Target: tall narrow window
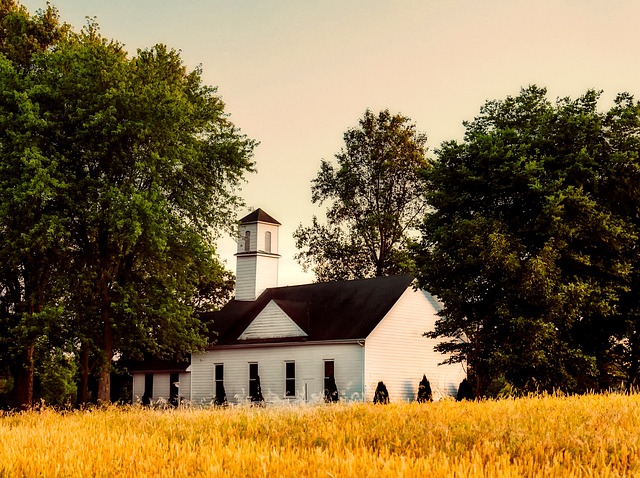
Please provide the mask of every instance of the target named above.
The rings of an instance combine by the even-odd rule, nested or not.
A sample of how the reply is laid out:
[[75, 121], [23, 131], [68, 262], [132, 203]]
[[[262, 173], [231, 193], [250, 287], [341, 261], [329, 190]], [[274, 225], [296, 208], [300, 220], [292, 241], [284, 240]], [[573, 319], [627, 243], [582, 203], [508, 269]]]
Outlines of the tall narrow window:
[[220, 405], [224, 404], [227, 400], [226, 397], [226, 393], [224, 387], [224, 364], [215, 364], [214, 367], [215, 392], [215, 396], [214, 398], [215, 404]]
[[265, 252], [270, 253], [271, 253], [271, 233], [270, 231], [266, 231], [265, 234]]
[[169, 401], [172, 405], [177, 406], [179, 402], [179, 373], [170, 373], [170, 394]]
[[334, 372], [334, 360], [324, 360], [324, 389], [327, 390], [330, 388], [332, 378], [335, 379]]
[[144, 394], [142, 400], [143, 400], [143, 404], [147, 404], [153, 397], [153, 373], [149, 373], [145, 374], [145, 381]]
[[252, 401], [258, 401], [261, 394], [259, 381], [258, 368], [258, 363], [249, 363], [249, 395]]
[[245, 231], [244, 242], [244, 252], [250, 252], [251, 232], [249, 231]]
[[326, 402], [335, 402], [339, 400], [339, 395], [337, 387], [335, 380], [334, 371], [334, 360], [324, 360], [324, 398]]
[[289, 362], [285, 362], [285, 397], [296, 397], [296, 390], [295, 367], [295, 362], [291, 361]]

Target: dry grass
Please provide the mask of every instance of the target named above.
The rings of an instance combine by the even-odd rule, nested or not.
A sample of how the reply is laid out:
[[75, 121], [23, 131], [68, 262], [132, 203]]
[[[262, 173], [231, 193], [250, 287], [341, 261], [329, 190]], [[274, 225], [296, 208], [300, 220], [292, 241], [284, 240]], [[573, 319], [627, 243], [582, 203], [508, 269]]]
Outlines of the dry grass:
[[188, 409], [157, 411], [136, 408], [96, 410], [61, 414], [50, 410], [0, 416], [0, 476], [63, 476], [68, 477], [119, 476], [297, 476], [332, 477], [369, 476], [462, 476], [481, 477], [552, 476], [575, 477], [640, 476], [640, 395], [612, 395], [573, 397], [543, 397], [474, 403], [446, 401], [429, 404], [392, 404], [384, 407], [365, 404], [256, 409], [242, 407], [219, 410]]

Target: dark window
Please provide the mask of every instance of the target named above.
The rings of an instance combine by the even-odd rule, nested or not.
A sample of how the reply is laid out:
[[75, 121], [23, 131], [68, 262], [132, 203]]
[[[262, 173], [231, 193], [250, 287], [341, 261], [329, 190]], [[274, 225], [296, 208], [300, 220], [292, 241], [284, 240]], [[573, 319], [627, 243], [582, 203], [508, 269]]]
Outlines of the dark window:
[[324, 388], [325, 390], [329, 389], [331, 384], [330, 383], [331, 378], [335, 378], [334, 371], [334, 361], [332, 360], [325, 360], [324, 363]]
[[214, 374], [215, 384], [215, 397], [217, 401], [223, 402], [225, 397], [224, 382], [224, 368], [223, 364], [215, 364]]
[[170, 393], [169, 402], [174, 405], [177, 405], [179, 400], [179, 373], [170, 373]]
[[259, 387], [258, 363], [249, 363], [249, 397], [258, 399], [257, 398], [259, 395]]
[[145, 398], [149, 401], [153, 396], [153, 375], [152, 373], [149, 373], [145, 374], [145, 384], [143, 400], [144, 402]]
[[250, 250], [251, 232], [249, 231], [245, 231], [244, 242], [244, 252], [249, 252]]
[[336, 383], [334, 373], [334, 360], [324, 360], [324, 400], [329, 403], [333, 402], [337, 402], [339, 399], [339, 394]]
[[295, 369], [295, 362], [285, 362], [285, 397], [296, 397]]
[[270, 253], [271, 253], [271, 233], [270, 231], [266, 231], [265, 234], [265, 252]]

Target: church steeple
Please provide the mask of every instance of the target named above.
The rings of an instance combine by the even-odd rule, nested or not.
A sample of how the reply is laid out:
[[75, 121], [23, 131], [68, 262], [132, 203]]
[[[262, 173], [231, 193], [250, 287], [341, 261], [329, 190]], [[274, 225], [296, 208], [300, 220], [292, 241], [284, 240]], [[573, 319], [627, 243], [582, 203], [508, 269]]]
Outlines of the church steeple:
[[278, 286], [278, 264], [280, 256], [278, 252], [278, 232], [280, 223], [261, 209], [257, 209], [240, 220], [238, 243], [236, 258], [237, 263], [236, 270], [236, 287], [235, 300], [250, 301], [254, 300], [267, 288]]

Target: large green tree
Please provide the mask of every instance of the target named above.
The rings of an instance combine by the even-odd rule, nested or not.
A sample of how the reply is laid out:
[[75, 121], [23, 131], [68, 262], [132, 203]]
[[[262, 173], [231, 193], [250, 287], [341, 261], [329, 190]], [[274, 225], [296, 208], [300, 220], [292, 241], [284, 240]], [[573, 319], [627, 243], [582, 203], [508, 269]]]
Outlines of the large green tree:
[[640, 105], [629, 93], [622, 93], [616, 98], [615, 105], [607, 113], [605, 121], [608, 134], [608, 144], [611, 157], [611, 166], [605, 182], [605, 198], [611, 210], [626, 220], [628, 229], [635, 231], [637, 239], [626, 252], [625, 257], [633, 266], [627, 284], [627, 289], [623, 292], [617, 312], [622, 322], [622, 328], [609, 352], [609, 359], [603, 364], [607, 373], [621, 376], [631, 389], [640, 386], [640, 248], [636, 245], [640, 234], [640, 168]]
[[55, 7], [47, 4], [46, 8], [38, 11], [32, 15], [28, 12], [26, 8], [14, 0], [0, 0], [0, 53], [10, 60], [15, 68], [19, 70], [25, 70], [31, 67], [34, 54], [42, 52], [54, 45], [68, 34], [70, 30], [69, 25], [60, 22], [59, 14]]
[[555, 388], [576, 391], [608, 385], [601, 368], [620, 330], [619, 299], [627, 288], [632, 262], [625, 253], [635, 244], [636, 235], [626, 218], [618, 214], [609, 198], [611, 172], [616, 162], [609, 140], [611, 128], [604, 113], [597, 109], [598, 92], [590, 91], [576, 100], [565, 98], [551, 104], [544, 89], [532, 86], [505, 100], [487, 102], [473, 121], [466, 123], [464, 142], [443, 142], [432, 168], [425, 170], [427, 200], [431, 208], [421, 227], [422, 239], [415, 247], [419, 284], [438, 296], [445, 303], [433, 335], [451, 338], [437, 348], [452, 355], [451, 361], [466, 361], [478, 395], [487, 393], [493, 380], [503, 378], [520, 390], [551, 390]]
[[[167, 358], [182, 355], [205, 345], [205, 327], [196, 312], [215, 306], [231, 293], [232, 275], [222, 267], [215, 253], [215, 241], [221, 232], [232, 227], [238, 205], [237, 188], [244, 174], [253, 169], [252, 156], [255, 142], [241, 134], [231, 122], [215, 89], [202, 83], [201, 69], [187, 70], [177, 52], [159, 45], [130, 57], [117, 42], [105, 40], [91, 23], [81, 33], [69, 34], [54, 47], [33, 53], [29, 68], [16, 67], [14, 62], [6, 59], [2, 85], [7, 99], [2, 106], [7, 128], [0, 158], [3, 178], [11, 183], [3, 196], [3, 233], [14, 233], [22, 242], [7, 243], [6, 257], [18, 257], [22, 247], [27, 257], [37, 260], [39, 247], [47, 247], [43, 255], [56, 271], [65, 270], [58, 282], [41, 285], [51, 312], [39, 307], [30, 315], [41, 320], [33, 327], [41, 334], [51, 330], [43, 327], [43, 314], [67, 325], [56, 329], [78, 347], [82, 379], [79, 396], [85, 398], [88, 372], [94, 366], [98, 376], [98, 401], [110, 400], [110, 374], [115, 356], [141, 357], [145, 353]], [[17, 232], [10, 224], [29, 219], [28, 230], [42, 233], [36, 237]], [[26, 172], [11, 178], [11, 170]], [[9, 273], [20, 269], [8, 264]], [[38, 214], [33, 221], [27, 213]]]
[[39, 116], [38, 104], [33, 101], [29, 93], [33, 86], [30, 76], [35, 55], [42, 54], [68, 34], [68, 27], [59, 23], [57, 13], [51, 6], [32, 16], [21, 6], [10, 0], [0, 2], [0, 131], [0, 368], [0, 375], [12, 381], [12, 406], [30, 405], [33, 398], [35, 357], [40, 339], [58, 328], [57, 321], [60, 315], [61, 279], [65, 267], [64, 244], [66, 233], [64, 221], [57, 215], [55, 201], [56, 191], [60, 185], [54, 158], [45, 157], [33, 141], [32, 132], [42, 127], [43, 121]]
[[344, 133], [344, 148], [335, 156], [337, 167], [331, 162], [323, 160], [316, 179], [312, 183], [312, 203], [329, 203], [326, 224], [321, 224], [315, 216], [308, 228], [300, 225], [293, 235], [299, 252], [296, 257], [306, 270], [312, 269], [319, 281], [373, 277], [407, 272], [412, 267], [406, 246], [412, 231], [424, 211], [423, 193], [420, 182], [420, 172], [426, 165], [426, 135], [418, 131], [409, 118], [384, 110], [377, 114], [367, 110], [357, 126]]

